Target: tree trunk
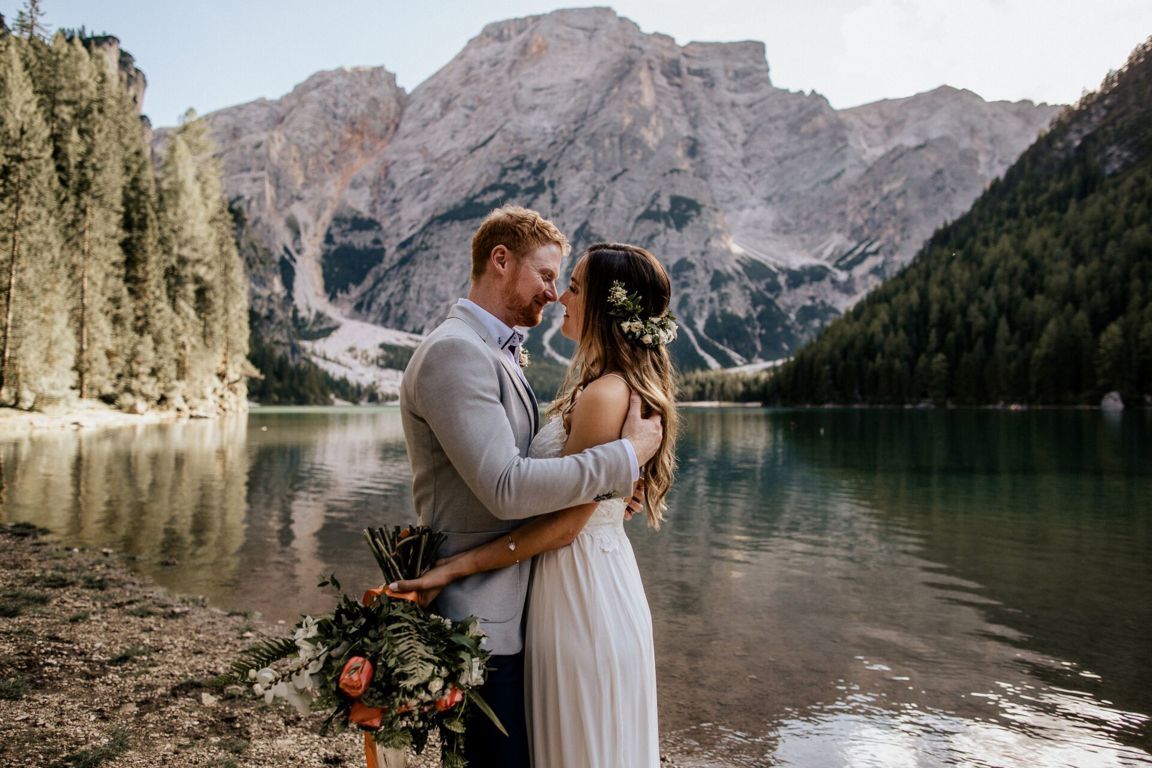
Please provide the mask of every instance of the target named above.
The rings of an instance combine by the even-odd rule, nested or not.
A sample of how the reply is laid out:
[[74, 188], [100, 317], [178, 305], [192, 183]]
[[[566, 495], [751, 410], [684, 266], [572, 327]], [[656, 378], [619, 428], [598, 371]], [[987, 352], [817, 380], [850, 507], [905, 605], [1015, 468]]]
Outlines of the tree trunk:
[[89, 354], [88, 345], [88, 325], [87, 321], [88, 307], [88, 280], [90, 248], [89, 233], [90, 205], [85, 201], [82, 223], [80, 293], [79, 320], [79, 345], [78, 356], [79, 394], [82, 399], [88, 397], [88, 358]]
[[11, 250], [11, 256], [8, 273], [2, 344], [2, 352], [0, 352], [0, 391], [2, 391], [8, 382], [8, 372], [11, 349], [13, 316], [17, 269], [20, 241], [19, 237], [22, 211], [22, 170], [17, 163], [17, 172], [15, 185], [14, 216]]

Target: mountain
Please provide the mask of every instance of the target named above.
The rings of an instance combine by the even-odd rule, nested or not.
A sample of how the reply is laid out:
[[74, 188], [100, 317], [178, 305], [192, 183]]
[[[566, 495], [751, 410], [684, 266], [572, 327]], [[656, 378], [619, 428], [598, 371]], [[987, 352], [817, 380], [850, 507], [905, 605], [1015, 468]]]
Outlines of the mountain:
[[935, 233], [912, 264], [823, 331], [817, 341], [801, 350], [769, 383], [770, 398], [781, 402], [898, 403], [928, 400], [959, 403], [1096, 404], [1113, 391], [1128, 405], [1152, 405], [1152, 41], [1150, 37], [1103, 86], [1061, 117], [974, 205], [969, 213]]
[[[251, 273], [254, 329], [270, 339], [295, 340], [331, 373], [392, 387], [395, 379], [372, 368], [435, 324], [467, 286], [468, 238], [486, 212], [508, 202], [534, 207], [560, 224], [578, 250], [599, 239], [633, 241], [649, 247], [671, 270], [683, 331], [673, 350], [685, 368], [713, 368], [784, 357], [905, 264], [936, 227], [960, 215], [1049, 123], [1058, 107], [988, 101], [953, 88], [837, 111], [820, 95], [773, 87], [762, 43], [677, 43], [666, 35], [646, 33], [605, 7], [562, 11], [490, 24], [445, 66], [409, 94], [382, 68], [319, 72], [282, 99], [251, 102], [206, 116], [221, 152], [226, 189], [241, 224], [241, 245]], [[530, 343], [547, 357], [562, 359], [557, 316]]]

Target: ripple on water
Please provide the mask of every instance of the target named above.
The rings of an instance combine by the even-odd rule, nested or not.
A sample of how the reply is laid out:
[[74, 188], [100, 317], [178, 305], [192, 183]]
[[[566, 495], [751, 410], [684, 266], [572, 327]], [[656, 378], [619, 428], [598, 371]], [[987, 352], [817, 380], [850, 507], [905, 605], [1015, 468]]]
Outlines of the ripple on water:
[[687, 756], [677, 764], [699, 768], [718, 766], [791, 766], [795, 768], [1002, 768], [1007, 765], [1034, 768], [1129, 768], [1152, 765], [1150, 753], [1117, 740], [1117, 731], [1147, 727], [1148, 716], [1112, 709], [1072, 691], [1039, 691], [1027, 696], [1008, 689], [999, 693], [972, 694], [989, 701], [989, 713], [983, 717], [963, 717], [944, 711], [907, 705], [896, 708], [885, 707], [872, 695], [852, 693], [833, 703], [786, 716], [768, 725], [759, 736], [708, 722], [668, 735], [667, 742]]

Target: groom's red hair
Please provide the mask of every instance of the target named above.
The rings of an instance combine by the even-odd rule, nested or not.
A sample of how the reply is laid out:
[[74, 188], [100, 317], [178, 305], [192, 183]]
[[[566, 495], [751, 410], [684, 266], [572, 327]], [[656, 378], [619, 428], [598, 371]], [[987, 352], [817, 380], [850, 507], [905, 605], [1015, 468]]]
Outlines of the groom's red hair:
[[505, 206], [493, 210], [484, 220], [471, 239], [472, 259], [472, 279], [475, 280], [484, 274], [491, 252], [499, 245], [503, 245], [517, 258], [540, 245], [555, 244], [559, 246], [564, 257], [570, 253], [570, 245], [567, 239], [554, 223], [544, 218], [536, 211], [517, 206]]

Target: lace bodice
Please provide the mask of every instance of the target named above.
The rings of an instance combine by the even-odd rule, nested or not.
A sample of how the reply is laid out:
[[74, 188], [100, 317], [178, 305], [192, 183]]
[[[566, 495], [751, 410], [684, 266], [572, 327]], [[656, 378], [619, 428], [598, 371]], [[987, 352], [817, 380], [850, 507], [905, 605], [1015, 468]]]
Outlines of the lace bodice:
[[[550, 458], [560, 456], [567, 436], [562, 419], [555, 417], [546, 422], [534, 438], [529, 451], [529, 456], [535, 458]], [[602, 528], [618, 528], [623, 531], [625, 500], [620, 497], [600, 502], [597, 509], [587, 522], [581, 536]]]

